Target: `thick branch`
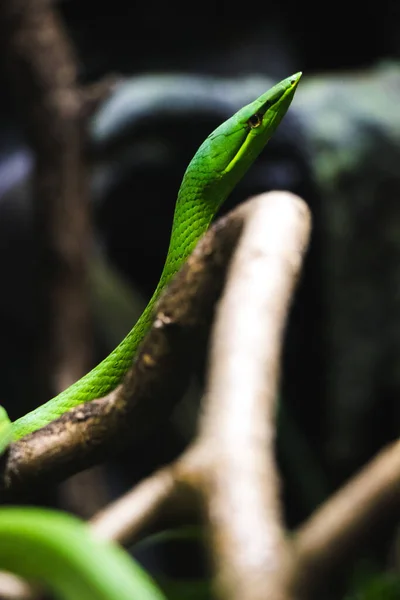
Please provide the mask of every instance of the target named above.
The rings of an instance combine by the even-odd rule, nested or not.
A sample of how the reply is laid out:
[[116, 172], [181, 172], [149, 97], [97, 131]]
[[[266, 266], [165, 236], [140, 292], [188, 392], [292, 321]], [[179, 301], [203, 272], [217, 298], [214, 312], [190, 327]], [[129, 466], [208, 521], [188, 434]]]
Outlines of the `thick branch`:
[[123, 384], [107, 397], [79, 406], [41, 430], [11, 445], [10, 450], [3, 460], [0, 475], [0, 487], [4, 499], [7, 492], [14, 492], [19, 488], [37, 485], [45, 480], [59, 480], [112, 454], [126, 442], [141, 438], [167, 417], [187, 385], [196, 351], [212, 318], [214, 304], [220, 293], [223, 284], [224, 272], [238, 237], [245, 216], [250, 207], [244, 205], [214, 225], [199, 244], [183, 268], [177, 275], [160, 302], [154, 324]]
[[[297, 531], [293, 539], [292, 553], [293, 557], [292, 587], [295, 597], [320, 598], [337, 568], [344, 565], [362, 547], [366, 539], [391, 518], [395, 524], [398, 518], [400, 502], [400, 442], [395, 442], [383, 450], [342, 488], [327, 501]], [[154, 524], [165, 512], [165, 508], [173, 498], [179, 496], [178, 512], [182, 506], [184, 487], [179, 490], [176, 468], [172, 465], [143, 482], [131, 492], [109, 507], [94, 520], [95, 529], [102, 535], [128, 545], [142, 537], [149, 526]], [[189, 468], [192, 480], [195, 473], [202, 469], [202, 461], [195, 470]], [[161, 483], [168, 477], [168, 488]], [[162, 491], [162, 494], [154, 494], [152, 490]], [[174, 495], [168, 492], [174, 485]], [[146, 500], [144, 491], [149, 496]]]
[[219, 304], [209, 360], [209, 380], [199, 440], [209, 457], [205, 480], [205, 505], [211, 533], [211, 547], [217, 571], [216, 580], [219, 597], [239, 600], [288, 599], [288, 565], [290, 561], [289, 549], [281, 521], [278, 473], [275, 462], [274, 447], [276, 428], [275, 417], [283, 333], [294, 289], [309, 236], [310, 220], [307, 208], [300, 200], [287, 193], [275, 192], [257, 200], [234, 257], [223, 296]]
[[86, 271], [86, 263], [91, 243], [88, 203], [88, 177], [84, 151], [85, 141], [81, 91], [77, 82], [77, 63], [67, 37], [51, 0], [2, 0], [0, 7], [1, 39], [19, 105], [22, 120], [35, 155], [34, 204], [42, 293], [41, 305], [47, 345], [45, 360], [47, 377], [52, 377], [50, 393], [57, 393], [82, 376], [89, 366], [88, 332], [89, 328]]
[[[103, 512], [95, 521], [96, 529], [126, 543], [137, 540], [162, 514], [173, 497], [183, 503], [192, 494], [195, 506], [200, 502], [205, 512], [211, 537], [211, 549], [216, 571], [216, 590], [220, 599], [239, 600], [287, 600], [293, 597], [290, 590], [292, 559], [282, 526], [279, 502], [279, 486], [274, 457], [275, 413], [283, 332], [291, 299], [308, 239], [310, 221], [307, 206], [291, 194], [274, 192], [254, 199], [241, 209], [245, 218], [245, 229], [234, 257], [212, 335], [212, 347], [209, 364], [209, 377], [198, 438], [178, 461], [142, 483], [128, 495]], [[120, 528], [114, 524], [118, 521], [124, 525]]]

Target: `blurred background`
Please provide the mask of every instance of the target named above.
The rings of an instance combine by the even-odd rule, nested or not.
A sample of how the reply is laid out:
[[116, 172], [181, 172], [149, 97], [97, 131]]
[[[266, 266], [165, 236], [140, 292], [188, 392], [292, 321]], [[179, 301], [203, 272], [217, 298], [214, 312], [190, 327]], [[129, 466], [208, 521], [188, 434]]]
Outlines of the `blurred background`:
[[[271, 189], [290, 189], [305, 198], [314, 217], [313, 237], [288, 329], [284, 360], [283, 393], [288, 409], [281, 416], [279, 447], [288, 524], [295, 526], [388, 441], [398, 437], [400, 377], [400, 4], [394, 0], [378, 4], [339, 1], [331, 5], [308, 3], [154, 3], [118, 1], [102, 6], [90, 0], [61, 0], [55, 4], [76, 53], [81, 84], [91, 84], [113, 75], [117, 83], [88, 119], [87, 155], [90, 161], [90, 202], [94, 226], [93, 251], [89, 262], [92, 365], [105, 356], [129, 330], [157, 282], [165, 258], [175, 200], [184, 170], [201, 142], [223, 120], [279, 80], [302, 69], [303, 76], [291, 109], [271, 142], [220, 212], [225, 212], [251, 195]], [[4, 59], [0, 63], [0, 350], [1, 399], [13, 419], [37, 404], [35, 389], [36, 354], [41, 333], [35, 302], [36, 282], [32, 248], [36, 245], [32, 217], [32, 155]], [[168, 424], [133, 455], [128, 452], [111, 464], [49, 494], [46, 501], [88, 516], [156, 466], [176, 457], [193, 434], [202, 377], [201, 368]], [[365, 553], [386, 557], [393, 540], [387, 537]]]

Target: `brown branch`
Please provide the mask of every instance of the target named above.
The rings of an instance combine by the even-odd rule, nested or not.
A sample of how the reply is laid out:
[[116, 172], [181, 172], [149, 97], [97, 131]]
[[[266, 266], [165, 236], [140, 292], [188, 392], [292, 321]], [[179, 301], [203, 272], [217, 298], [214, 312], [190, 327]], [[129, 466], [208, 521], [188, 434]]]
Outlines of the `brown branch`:
[[320, 598], [320, 588], [327, 585], [338, 566], [345, 564], [373, 533], [378, 531], [382, 524], [391, 518], [394, 522], [398, 520], [400, 512], [400, 442], [397, 441], [383, 450], [353, 478], [326, 502], [298, 529], [294, 538], [294, 549], [296, 556], [296, 565], [295, 584], [298, 592], [308, 597], [313, 593]]
[[[101, 100], [110, 93], [116, 82], [116, 77], [110, 77], [82, 89], [77, 82], [77, 60], [52, 0], [4, 0], [0, 5], [0, 19], [4, 52], [7, 59], [16, 98], [19, 102], [21, 121], [26, 130], [30, 144], [35, 154], [35, 167], [33, 186], [35, 237], [38, 254], [36, 279], [39, 311], [38, 346], [36, 371], [39, 375], [31, 400], [51, 396], [61, 391], [78, 379], [89, 369], [91, 352], [88, 296], [87, 261], [91, 244], [88, 187], [88, 168], [85, 152], [87, 119]], [[74, 497], [82, 487], [76, 479], [69, 479], [60, 491], [66, 499]], [[100, 479], [90, 472], [83, 472], [78, 479], [81, 483], [86, 479], [86, 486]], [[33, 406], [26, 402], [25, 410]]]
[[82, 117], [82, 94], [77, 82], [77, 62], [67, 36], [51, 0], [2, 0], [0, 7], [1, 38], [22, 120], [35, 156], [34, 189], [34, 207], [42, 297], [40, 301], [47, 348], [43, 362], [46, 366], [46, 380], [52, 377], [49, 393], [57, 393], [79, 378], [88, 368], [90, 355], [88, 342], [89, 318], [87, 292], [86, 263], [91, 243], [91, 234], [88, 205], [88, 174], [84, 151], [85, 141], [85, 123]]
[[2, 500], [23, 487], [34, 489], [40, 482], [63, 479], [68, 475], [100, 461], [133, 440], [141, 439], [168, 416], [187, 385], [194, 359], [207, 325], [211, 322], [214, 304], [222, 289], [224, 272], [240, 232], [244, 217], [250, 209], [250, 205], [244, 205], [216, 223], [199, 244], [185, 265], [175, 278], [160, 302], [154, 324], [123, 384], [108, 396], [77, 407], [46, 427], [11, 445], [0, 466], [0, 487]]
[[[346, 564], [365, 543], [370, 536], [391, 519], [395, 523], [399, 518], [400, 495], [400, 442], [395, 442], [383, 450], [342, 488], [327, 501], [294, 533], [292, 553], [293, 557], [292, 586], [294, 597], [321, 598], [337, 568]], [[179, 481], [172, 465], [143, 482], [132, 491], [110, 506], [93, 521], [96, 530], [101, 535], [128, 545], [143, 537], [147, 530], [163, 516], [170, 501], [179, 497], [179, 503], [174, 505], [177, 512], [181, 510], [184, 487], [179, 488]], [[162, 479], [169, 477], [169, 484], [162, 489]], [[159, 499], [161, 494], [153, 494], [152, 490], [162, 490], [162, 503]], [[174, 492], [168, 497], [168, 492], [173, 487]]]
[[90, 522], [95, 533], [105, 539], [116, 541], [127, 546], [147, 533], [147, 524], [151, 525], [150, 529], [154, 527], [159, 515], [166, 517], [171, 514], [173, 516], [179, 514], [181, 518], [190, 503], [179, 483], [173, 469], [169, 466], [156, 472], [120, 498], [97, 514]]
[[[262, 199], [248, 203], [214, 226], [165, 295], [159, 310], [159, 316], [125, 385], [111, 398], [96, 401], [93, 412], [82, 406], [52, 428], [28, 438], [25, 456], [22, 443], [14, 445], [3, 474], [6, 487], [10, 487], [26, 474], [29, 483], [29, 469], [38, 465], [47, 451], [54, 452], [60, 434], [63, 455], [72, 446], [71, 462], [76, 460], [76, 449], [86, 452], [79, 436], [86, 431], [85, 421], [98, 420], [92, 431], [100, 436], [96, 443], [102, 446], [104, 425], [101, 420], [114, 410], [115, 396], [127, 397], [128, 387], [143, 376], [141, 384], [130, 391], [143, 413], [143, 389], [152, 381], [152, 390], [164, 388], [169, 371], [164, 369], [169, 352], [153, 355], [153, 349], [160, 347], [156, 337], [159, 332], [171, 351], [179, 338], [172, 331], [197, 326], [198, 314], [190, 304], [204, 287], [198, 298], [201, 303], [209, 291], [207, 276], [221, 278], [231, 249], [237, 239], [243, 221], [249, 221], [234, 263], [235, 275], [230, 277], [215, 329], [208, 390], [200, 432], [196, 442], [177, 462], [156, 473], [95, 518], [92, 525], [98, 534], [128, 544], [140, 538], [159, 517], [190, 502], [202, 500], [210, 529], [220, 597], [241, 599], [310, 597], [328, 582], [333, 570], [356, 550], [367, 536], [388, 516], [397, 516], [400, 497], [400, 442], [388, 447], [317, 511], [296, 533], [290, 548], [283, 537], [278, 499], [279, 487], [273, 458], [274, 406], [279, 367], [278, 360], [286, 311], [299, 266], [307, 232], [307, 213], [297, 201], [282, 202], [284, 195], [268, 195], [269, 209], [278, 211], [267, 219], [257, 212]], [[250, 227], [260, 227], [263, 252], [250, 247], [257, 238]], [[42, 453], [39, 448], [48, 435], [51, 441]], [[286, 233], [279, 228], [279, 216], [283, 218], [281, 225], [289, 228]], [[46, 467], [50, 473], [55, 465], [51, 458]], [[157, 384], [156, 372], [161, 364], [162, 375]], [[269, 268], [258, 274], [265, 261]], [[21, 470], [13, 475], [11, 466]]]
[[97, 531], [129, 544], [137, 540], [163, 513], [172, 500], [183, 504], [189, 498], [203, 506], [211, 537], [211, 549], [216, 572], [215, 581], [218, 597], [231, 600], [288, 600], [294, 597], [290, 591], [292, 567], [291, 552], [283, 531], [279, 503], [279, 486], [274, 457], [275, 411], [283, 331], [291, 299], [308, 239], [310, 221], [307, 206], [291, 194], [274, 192], [254, 199], [245, 207], [245, 229], [235, 254], [213, 332], [208, 384], [198, 438], [176, 463], [160, 471], [141, 484], [128, 495], [104, 511], [95, 521]]
[[278, 390], [283, 333], [293, 293], [308, 240], [310, 227], [309, 213], [303, 202], [288, 193], [276, 192], [259, 199], [248, 222], [233, 260], [227, 284], [218, 309], [209, 362], [209, 375], [205, 406], [198, 443], [209, 456], [205, 477], [205, 506], [211, 534], [211, 546], [216, 569], [216, 584], [220, 597], [239, 600], [288, 599], [288, 567], [290, 556], [281, 521], [278, 475], [274, 457], [276, 399]]

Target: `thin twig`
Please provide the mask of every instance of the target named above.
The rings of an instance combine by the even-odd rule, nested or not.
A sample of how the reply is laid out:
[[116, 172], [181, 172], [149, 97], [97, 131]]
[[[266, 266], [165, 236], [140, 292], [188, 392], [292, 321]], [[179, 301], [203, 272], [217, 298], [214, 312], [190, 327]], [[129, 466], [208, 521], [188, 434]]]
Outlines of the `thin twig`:
[[165, 515], [171, 510], [178, 513], [182, 507], [181, 497], [182, 497], [178, 482], [171, 467], [167, 467], [156, 472], [112, 504], [97, 514], [91, 521], [92, 527], [96, 534], [106, 539], [112, 540], [128, 546], [146, 534], [148, 524], [154, 525], [159, 514]]
[[398, 520], [400, 512], [400, 442], [397, 441], [383, 450], [342, 488], [327, 501], [298, 529], [294, 538], [294, 549], [296, 556], [296, 566], [295, 583], [297, 590], [308, 597], [312, 592], [319, 598], [321, 586], [326, 586], [337, 567], [346, 563], [363, 544], [367, 538], [377, 532], [388, 519]]

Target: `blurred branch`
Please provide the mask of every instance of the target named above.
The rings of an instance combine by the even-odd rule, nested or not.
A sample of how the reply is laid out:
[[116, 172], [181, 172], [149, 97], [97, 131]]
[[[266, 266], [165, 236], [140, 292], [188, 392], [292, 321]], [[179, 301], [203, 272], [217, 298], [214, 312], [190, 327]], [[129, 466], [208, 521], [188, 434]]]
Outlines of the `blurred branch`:
[[[78, 62], [53, 2], [49, 0], [5, 0], [0, 3], [0, 35], [3, 52], [19, 107], [21, 121], [25, 129], [35, 157], [35, 166], [33, 182], [33, 201], [37, 262], [38, 340], [37, 396], [41, 398], [57, 394], [82, 376], [90, 368], [91, 358], [87, 263], [91, 247], [91, 231], [89, 209], [88, 168], [86, 157], [86, 121], [97, 105], [112, 89], [116, 81], [115, 77], [108, 77], [98, 83], [82, 88], [78, 84]], [[80, 488], [75, 480], [68, 480], [63, 486], [63, 494], [67, 497], [76, 495]], [[93, 474], [85, 472], [79, 479], [93, 482]], [[86, 503], [81, 498], [80, 507]], [[25, 408], [32, 406], [28, 401]]]
[[114, 90], [118, 84], [120, 84], [123, 79], [120, 75], [112, 74], [106, 76], [99, 81], [86, 86], [80, 90], [81, 100], [81, 108], [82, 116], [85, 118], [91, 117], [95, 112], [99, 106]]
[[288, 586], [291, 556], [282, 525], [279, 478], [275, 462], [276, 404], [279, 383], [281, 354], [285, 325], [310, 233], [310, 216], [307, 207], [299, 198], [287, 193], [275, 192], [260, 198], [254, 207], [234, 256], [227, 283], [217, 313], [209, 359], [209, 374], [203, 415], [196, 452], [206, 460], [202, 478], [204, 487], [198, 491], [203, 496], [211, 537], [211, 548], [216, 569], [216, 585], [219, 597], [233, 600], [292, 599]]
[[109, 78], [84, 90], [80, 88], [77, 79], [77, 60], [52, 0], [3, 0], [0, 4], [0, 35], [3, 52], [24, 127], [35, 156], [34, 190], [34, 208], [38, 249], [42, 323], [47, 350], [42, 357], [47, 379], [52, 378], [50, 385], [45, 387], [44, 395], [57, 393], [81, 377], [90, 365], [89, 322], [86, 265], [91, 245], [87, 164], [85, 156], [86, 134], [86, 115], [91, 113], [95, 104], [111, 90], [113, 81]]
[[91, 239], [88, 212], [88, 192], [87, 167], [84, 155], [85, 134], [75, 56], [51, 0], [4, 0], [1, 5], [2, 34], [6, 57], [15, 86], [15, 94], [19, 101], [21, 114], [36, 160], [34, 184], [34, 207], [36, 222], [36, 238], [39, 245], [39, 262], [42, 297], [40, 301], [45, 330], [49, 329], [45, 338], [47, 349], [44, 359], [47, 375], [53, 379], [46, 393], [57, 393], [82, 376], [89, 364], [88, 325], [88, 307], [86, 291], [86, 262]]
[[38, 595], [35, 588], [20, 578], [9, 573], [0, 571], [0, 596], [1, 600], [31, 600], [38, 599]]
[[184, 497], [184, 489], [180, 488], [178, 480], [172, 468], [169, 466], [156, 472], [137, 485], [130, 491], [101, 511], [90, 521], [95, 532], [103, 538], [113, 540], [126, 546], [130, 546], [140, 534], [142, 538], [148, 524], [153, 527], [157, 520], [159, 515], [165, 516], [169, 514], [173, 515], [182, 514], [190, 503], [191, 497]]
[[279, 481], [274, 458], [275, 418], [280, 358], [285, 322], [309, 236], [310, 218], [305, 204], [290, 193], [274, 192], [254, 199], [248, 204], [244, 231], [233, 259], [223, 296], [218, 307], [216, 323], [213, 331], [207, 391], [203, 405], [203, 416], [198, 437], [177, 462], [159, 471], [92, 520], [96, 533], [128, 544], [139, 538], [167, 510], [174, 506], [179, 510], [182, 505], [202, 506], [207, 520], [211, 541], [210, 546], [216, 571], [215, 584], [218, 597], [233, 600], [288, 600], [294, 597], [291, 592], [292, 562], [291, 549], [282, 527], [279, 497]]
[[[295, 598], [319, 598], [329, 584], [336, 569], [347, 562], [375, 531], [391, 518], [397, 522], [400, 503], [400, 442], [394, 442], [380, 453], [359, 473], [317, 510], [296, 532], [293, 538], [292, 551], [293, 570], [290, 576]], [[160, 517], [170, 514], [180, 515], [183, 509], [193, 511], [193, 496], [182, 482], [186, 480], [184, 468], [183, 475], [176, 470], [183, 467], [178, 462], [155, 473], [100, 513], [91, 521], [94, 531], [102, 537], [116, 541], [128, 546], [142, 538]], [[27, 599], [31, 597], [28, 586], [16, 578], [11, 578], [0, 573], [0, 598], [15, 599], [15, 590], [23, 591]], [[192, 471], [190, 461], [187, 468], [195, 475], [199, 467]], [[247, 553], [247, 546], [241, 544], [242, 552]]]
[[338, 566], [345, 564], [373, 533], [378, 531], [380, 527], [390, 519], [397, 523], [400, 511], [400, 442], [396, 441], [382, 451], [342, 488], [327, 501], [298, 529], [294, 538], [294, 548], [296, 556], [296, 589], [308, 598], [313, 593], [317, 598], [321, 597], [321, 587], [326, 586]]
[[[281, 346], [285, 321], [308, 237], [309, 215], [303, 204], [291, 195], [275, 192], [252, 200], [216, 223], [207, 234], [166, 292], [159, 305], [156, 320], [126, 381], [115, 393], [104, 399], [79, 407], [42, 431], [17, 444], [13, 445], [2, 476], [8, 490], [19, 483], [18, 476], [27, 477], [23, 483], [36, 481], [48, 453], [56, 455], [58, 443], [75, 469], [79, 463], [77, 452], [85, 452], [85, 445], [110, 443], [102, 430], [111, 424], [113, 438], [125, 429], [114, 413], [130, 417], [138, 409], [137, 418], [126, 424], [131, 435], [134, 424], [140, 431], [156, 408], [161, 411], [160, 392], [181, 376], [172, 376], [169, 367], [182, 368], [182, 362], [170, 363], [171, 354], [187, 355], [187, 344], [201, 319], [209, 320], [231, 252], [244, 225], [244, 230], [233, 259], [224, 293], [219, 305], [212, 339], [207, 390], [203, 403], [203, 414], [197, 439], [177, 461], [155, 473], [91, 520], [92, 527], [98, 535], [129, 545], [143, 537], [161, 518], [196, 512], [205, 515], [209, 530], [217, 593], [220, 598], [247, 600], [309, 598], [320, 597], [337, 567], [343, 564], [388, 517], [398, 517], [400, 490], [400, 445], [397, 441], [383, 451], [329, 500], [288, 540], [284, 532], [279, 501], [279, 481], [274, 459], [275, 416]], [[37, 470], [30, 481], [29, 471], [33, 465]], [[54, 465], [51, 458], [46, 467], [52, 472]], [[14, 464], [20, 473], [11, 472]]]

